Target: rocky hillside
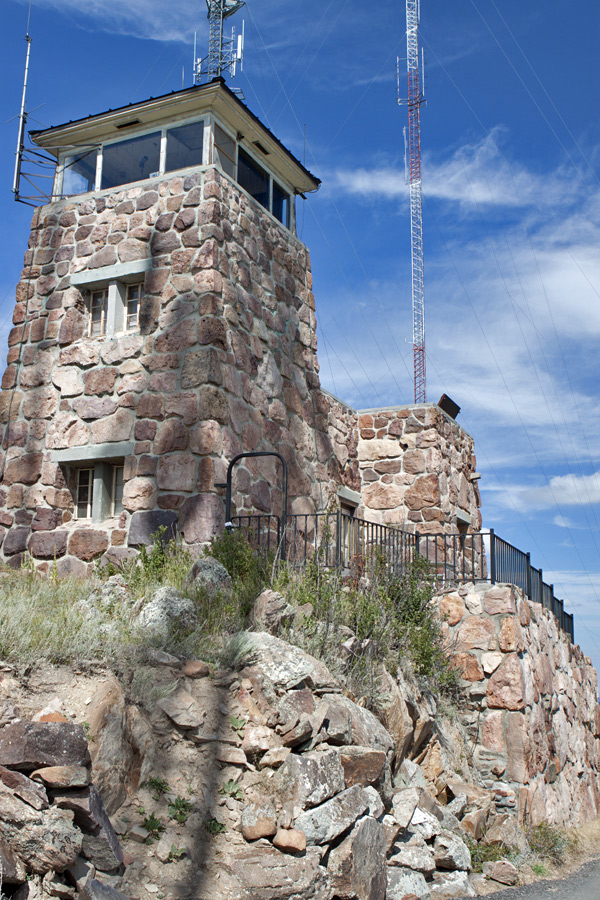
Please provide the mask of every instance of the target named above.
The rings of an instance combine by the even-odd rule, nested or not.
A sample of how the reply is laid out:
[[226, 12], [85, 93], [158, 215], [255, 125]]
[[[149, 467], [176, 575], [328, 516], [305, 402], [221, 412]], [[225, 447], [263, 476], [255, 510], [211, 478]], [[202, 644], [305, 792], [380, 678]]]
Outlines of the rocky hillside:
[[[294, 636], [306, 619], [307, 609], [290, 606], [278, 592], [264, 591], [253, 606], [248, 631], [234, 637], [223, 650], [220, 668], [153, 648], [139, 665], [116, 676], [106, 670], [2, 665], [0, 684], [0, 858], [3, 896], [19, 900], [48, 898], [194, 900], [390, 900], [467, 897], [518, 879], [514, 858], [529, 851], [517, 823], [515, 790], [500, 781], [485, 789], [472, 764], [473, 748], [459, 721], [440, 715], [437, 698], [400, 669], [394, 677], [376, 660], [378, 688], [370, 709], [348, 691], [344, 662], [371, 653], [370, 645], [346, 630], [330, 666], [295, 645]], [[135, 607], [135, 615], [157, 633], [190, 615], [189, 600], [175, 590], [161, 588]], [[122, 577], [111, 578], [97, 595], [103, 605], [128, 592]], [[495, 860], [483, 864], [483, 874], [473, 873], [472, 853]]]

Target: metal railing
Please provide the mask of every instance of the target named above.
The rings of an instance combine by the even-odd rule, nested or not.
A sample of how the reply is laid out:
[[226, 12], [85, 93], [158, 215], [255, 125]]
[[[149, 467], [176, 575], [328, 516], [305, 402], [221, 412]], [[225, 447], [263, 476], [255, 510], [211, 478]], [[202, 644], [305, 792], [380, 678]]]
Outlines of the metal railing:
[[561, 629], [574, 641], [574, 616], [565, 611], [563, 601], [555, 596], [553, 585], [544, 583], [542, 570], [531, 566], [530, 556], [499, 537], [493, 530], [468, 534], [421, 534], [405, 531], [399, 526], [386, 526], [354, 517], [339, 511], [286, 516], [284, 529], [281, 519], [274, 515], [246, 515], [232, 517], [232, 526], [243, 529], [254, 547], [264, 553], [283, 556], [290, 566], [303, 566], [312, 558], [325, 568], [336, 567], [358, 575], [371, 572], [381, 561], [395, 574], [402, 574], [416, 555], [428, 560], [433, 577], [443, 582], [470, 582], [509, 583], [520, 587], [531, 601], [539, 603], [554, 614]]

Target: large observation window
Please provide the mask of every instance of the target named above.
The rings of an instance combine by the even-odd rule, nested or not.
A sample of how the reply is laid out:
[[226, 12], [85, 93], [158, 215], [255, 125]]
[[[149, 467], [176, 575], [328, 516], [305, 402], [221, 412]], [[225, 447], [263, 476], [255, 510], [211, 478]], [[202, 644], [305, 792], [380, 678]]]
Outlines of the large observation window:
[[[293, 213], [292, 195], [242, 145], [243, 135], [237, 133], [235, 137], [214, 121], [209, 127], [209, 119], [205, 118], [161, 128], [150, 133], [130, 137], [108, 143], [63, 157], [61, 166], [62, 184], [58, 189], [62, 196], [77, 195], [88, 191], [110, 189], [182, 169], [198, 167], [212, 162], [231, 178], [287, 228], [292, 227]], [[257, 142], [254, 142], [267, 158], [270, 152]], [[102, 327], [101, 323], [94, 320], [95, 327]], [[133, 321], [134, 313], [133, 308], [129, 321]]]
[[215, 123], [214, 130], [214, 160], [232, 179], [235, 175], [235, 165], [236, 145], [234, 140]]
[[160, 154], [161, 132], [156, 132], [151, 134], [133, 138], [114, 144], [105, 145], [103, 151], [101, 188], [103, 189], [141, 180], [159, 173], [160, 165]]
[[260, 167], [240, 148], [238, 152], [238, 174], [237, 181], [254, 199], [267, 209], [269, 208], [269, 178], [267, 173]]
[[204, 125], [203, 121], [191, 123], [167, 130], [166, 145], [166, 160], [165, 171], [172, 171], [183, 168], [202, 165], [203, 159]]
[[64, 162], [63, 181], [63, 192], [66, 194], [75, 194], [84, 193], [93, 190], [95, 185], [98, 150], [94, 149], [72, 156], [67, 157]]

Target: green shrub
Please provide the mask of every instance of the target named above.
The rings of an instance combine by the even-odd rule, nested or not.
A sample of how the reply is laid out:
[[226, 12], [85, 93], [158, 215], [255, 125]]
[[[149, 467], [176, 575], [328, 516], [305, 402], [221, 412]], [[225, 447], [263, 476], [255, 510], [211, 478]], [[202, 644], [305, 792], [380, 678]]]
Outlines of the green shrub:
[[527, 833], [528, 842], [532, 852], [538, 857], [543, 860], [549, 860], [558, 865], [563, 862], [569, 843], [569, 839], [564, 832], [546, 823], [542, 823], [529, 829]]
[[238, 619], [243, 623], [256, 598], [265, 587], [270, 584], [274, 559], [273, 554], [259, 553], [253, 548], [250, 541], [241, 529], [226, 529], [222, 535], [213, 538], [205, 552], [206, 555], [215, 558], [225, 567], [232, 579], [233, 594], [238, 611]]

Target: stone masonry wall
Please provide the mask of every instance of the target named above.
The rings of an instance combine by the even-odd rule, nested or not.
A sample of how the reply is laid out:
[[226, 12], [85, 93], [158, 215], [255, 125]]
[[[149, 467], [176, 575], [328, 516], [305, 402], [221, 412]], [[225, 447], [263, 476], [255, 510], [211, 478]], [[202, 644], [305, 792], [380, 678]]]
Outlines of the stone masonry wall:
[[488, 788], [504, 787], [509, 795], [514, 792], [520, 820], [535, 825], [544, 822], [564, 826], [591, 820], [600, 812], [600, 716], [597, 674], [588, 657], [561, 632], [551, 612], [527, 600], [520, 589], [510, 585], [465, 584], [442, 593], [439, 600], [440, 613], [447, 623], [448, 638], [470, 699], [462, 716], [473, 743], [473, 760]]
[[468, 531], [478, 531], [481, 526], [480, 503], [473, 438], [437, 406], [420, 404], [388, 410], [380, 409], [359, 411], [358, 457], [365, 518], [383, 524], [401, 524], [425, 534], [457, 532], [457, 521], [468, 522]]
[[[0, 403], [5, 453], [0, 500], [2, 556], [17, 567], [26, 551], [39, 561], [56, 559], [59, 572], [83, 573], [88, 562], [105, 554], [120, 559], [148, 538], [158, 524], [176, 525], [188, 544], [206, 541], [224, 525], [224, 491], [214, 485], [225, 480], [227, 464], [241, 450], [277, 450], [288, 461], [290, 512], [310, 512], [327, 505], [338, 484], [357, 485], [356, 460], [351, 457], [356, 416], [320, 390], [316, 352], [315, 313], [307, 248], [227, 178], [211, 167], [191, 175], [167, 177], [140, 186], [57, 202], [36, 211], [17, 298]], [[133, 440], [134, 452], [125, 459], [123, 515], [94, 526], [74, 519], [73, 490], [65, 467], [50, 460], [52, 450]], [[145, 277], [139, 331], [111, 338], [89, 338], [84, 294], [70, 283], [72, 275], [138, 260], [152, 260]], [[275, 460], [247, 460], [234, 471], [234, 501], [237, 512], [280, 512], [282, 503], [280, 473]]]

